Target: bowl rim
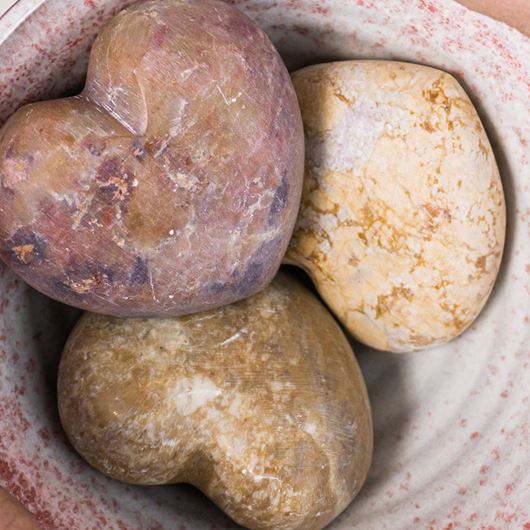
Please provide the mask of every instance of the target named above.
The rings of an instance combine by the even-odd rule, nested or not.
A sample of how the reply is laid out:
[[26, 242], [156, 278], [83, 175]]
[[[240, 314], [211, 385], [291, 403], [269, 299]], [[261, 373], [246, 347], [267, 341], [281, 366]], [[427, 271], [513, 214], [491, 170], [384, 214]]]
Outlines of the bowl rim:
[[47, 0], [0, 0], [0, 46], [16, 30], [19, 25]]

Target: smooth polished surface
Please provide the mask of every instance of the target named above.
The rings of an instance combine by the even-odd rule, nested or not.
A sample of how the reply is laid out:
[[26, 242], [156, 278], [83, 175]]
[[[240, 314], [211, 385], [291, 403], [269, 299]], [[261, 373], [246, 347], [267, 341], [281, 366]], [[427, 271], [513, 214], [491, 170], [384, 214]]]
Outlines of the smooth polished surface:
[[374, 348], [395, 352], [422, 350], [455, 338], [469, 326], [487, 301], [499, 269], [504, 245], [506, 222], [504, 194], [494, 154], [476, 111], [463, 89], [453, 77], [439, 70], [418, 65], [393, 61], [345, 61], [307, 67], [291, 74], [303, 115], [306, 143], [306, 165], [301, 209], [287, 255], [288, 260], [307, 271], [328, 306], [356, 339]]
[[300, 112], [288, 72], [266, 34], [235, 8], [216, 0], [186, 1], [141, 2], [120, 13], [106, 26], [92, 47], [86, 85], [79, 96], [27, 105], [15, 112], [0, 131], [0, 257], [25, 281], [51, 298], [84, 309], [117, 316], [167, 316], [188, 314], [240, 300], [263, 289], [276, 274], [291, 235], [299, 205], [303, 173], [303, 136]]
[[59, 410], [64, 428], [74, 446], [88, 462], [112, 478], [135, 484], [165, 484], [188, 482], [199, 488], [233, 519], [244, 526], [255, 530], [319, 530], [333, 520], [355, 497], [364, 483], [372, 457], [373, 439], [371, 415], [365, 384], [348, 341], [328, 310], [305, 286], [281, 272], [266, 290], [243, 301], [211, 311], [173, 319], [121, 319], [86, 313], [68, 339], [60, 364], [58, 384]]

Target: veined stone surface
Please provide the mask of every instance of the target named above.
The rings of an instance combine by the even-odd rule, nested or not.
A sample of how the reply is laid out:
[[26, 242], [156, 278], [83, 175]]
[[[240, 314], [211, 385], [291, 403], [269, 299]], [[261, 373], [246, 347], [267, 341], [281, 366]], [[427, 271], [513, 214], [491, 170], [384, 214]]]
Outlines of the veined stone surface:
[[422, 349], [454, 338], [470, 325], [484, 305], [491, 291], [500, 265], [505, 235], [505, 203], [500, 177], [492, 150], [476, 111], [462, 88], [451, 75], [425, 66], [389, 61], [346, 61], [312, 66], [295, 72], [292, 76], [302, 110], [306, 139], [306, 169], [301, 211], [288, 252], [288, 261], [299, 265], [311, 275], [322, 297], [349, 331], [360, 341], [379, 349], [400, 352]]
[[299, 204], [303, 173], [303, 134], [299, 109], [288, 72], [269, 38], [250, 19], [226, 3], [213, 0], [142, 2], [119, 13], [102, 31], [92, 47], [86, 85], [80, 96], [26, 105], [15, 113], [0, 132], [0, 255], [5, 262], [29, 284], [58, 301], [100, 313], [122, 316], [157, 316], [186, 314], [233, 302], [263, 289], [274, 278], [289, 241]]
[[328, 311], [306, 288], [282, 272], [265, 291], [239, 303], [195, 315], [170, 319], [122, 319], [86, 313], [72, 333], [64, 351], [59, 371], [59, 407], [63, 425], [75, 448], [95, 467], [113, 478], [136, 484], [159, 484], [188, 482], [198, 487], [238, 523], [253, 529], [320, 529], [344, 510], [363, 485], [371, 460], [373, 435], [370, 409], [364, 381], [346, 338]]

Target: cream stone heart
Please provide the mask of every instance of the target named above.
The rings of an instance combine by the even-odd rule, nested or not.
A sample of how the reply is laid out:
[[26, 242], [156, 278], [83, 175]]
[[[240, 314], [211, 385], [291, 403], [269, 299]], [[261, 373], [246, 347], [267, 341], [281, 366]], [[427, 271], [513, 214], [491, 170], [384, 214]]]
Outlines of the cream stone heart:
[[356, 339], [378, 349], [403, 352], [421, 349], [450, 340], [464, 331], [475, 319], [487, 300], [499, 269], [504, 244], [506, 217], [503, 190], [493, 152], [475, 109], [463, 89], [453, 77], [439, 70], [419, 65], [387, 61], [347, 61], [307, 67], [292, 75], [302, 111], [306, 140], [306, 168], [301, 210], [286, 259], [308, 271], [324, 300]]

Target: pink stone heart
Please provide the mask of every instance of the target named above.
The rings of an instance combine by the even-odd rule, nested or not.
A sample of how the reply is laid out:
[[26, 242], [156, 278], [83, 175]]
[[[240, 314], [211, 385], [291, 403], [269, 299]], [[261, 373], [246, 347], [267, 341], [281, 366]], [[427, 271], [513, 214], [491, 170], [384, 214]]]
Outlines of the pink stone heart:
[[276, 273], [286, 248], [298, 210], [303, 170], [303, 131], [296, 99], [286, 68], [266, 34], [236, 9], [216, 0], [183, 2], [167, 1], [140, 3], [119, 13], [101, 33], [92, 49], [86, 86], [80, 96], [28, 105], [16, 112], [0, 132], [0, 253], [5, 262], [29, 284], [51, 297], [77, 307], [117, 316], [186, 314], [233, 302], [263, 289]]

